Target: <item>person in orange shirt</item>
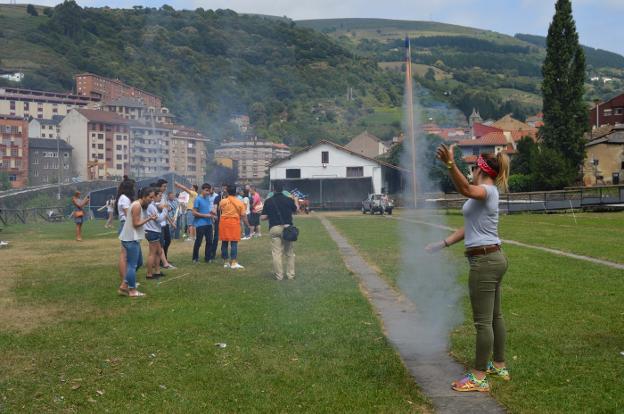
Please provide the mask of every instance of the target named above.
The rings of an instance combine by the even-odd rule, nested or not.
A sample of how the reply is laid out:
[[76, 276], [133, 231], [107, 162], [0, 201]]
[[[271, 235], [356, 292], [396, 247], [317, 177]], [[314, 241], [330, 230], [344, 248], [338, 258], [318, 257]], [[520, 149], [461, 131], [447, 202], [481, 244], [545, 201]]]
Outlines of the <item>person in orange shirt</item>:
[[240, 223], [242, 219], [245, 224], [249, 225], [246, 214], [246, 208], [243, 202], [237, 198], [236, 186], [228, 185], [227, 188], [228, 197], [220, 201], [219, 208], [221, 212], [219, 223], [219, 239], [221, 242], [221, 255], [224, 261], [224, 268], [239, 269], [245, 268], [237, 262], [238, 244], [241, 238]]

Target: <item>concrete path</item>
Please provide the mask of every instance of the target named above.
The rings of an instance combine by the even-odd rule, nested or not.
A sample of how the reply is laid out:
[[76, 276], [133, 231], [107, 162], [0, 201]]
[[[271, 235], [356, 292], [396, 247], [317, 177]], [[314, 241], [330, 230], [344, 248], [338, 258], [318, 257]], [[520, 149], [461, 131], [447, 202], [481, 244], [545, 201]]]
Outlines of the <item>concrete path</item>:
[[437, 412], [457, 414], [480, 413], [505, 413], [504, 409], [486, 393], [459, 393], [451, 390], [450, 383], [461, 376], [466, 369], [450, 357], [446, 349], [442, 349], [436, 354], [423, 354], [419, 342], [423, 335], [419, 335], [420, 323], [417, 306], [389, 286], [365, 261], [358, 253], [325, 217], [321, 216], [320, 220], [336, 243], [347, 267], [357, 276], [383, 323], [388, 338], [400, 355], [404, 363], [425, 395], [430, 398]]
[[[624, 264], [577, 254], [566, 252], [560, 250], [539, 246], [524, 243], [513, 240], [502, 239], [502, 242], [508, 244], [522, 247], [541, 251], [560, 256], [591, 262], [597, 264], [602, 265], [621, 270], [624, 270]], [[451, 231], [456, 231], [452, 227], [430, 223], [424, 221], [404, 218], [395, 216], [391, 216], [395, 219], [429, 226]]]

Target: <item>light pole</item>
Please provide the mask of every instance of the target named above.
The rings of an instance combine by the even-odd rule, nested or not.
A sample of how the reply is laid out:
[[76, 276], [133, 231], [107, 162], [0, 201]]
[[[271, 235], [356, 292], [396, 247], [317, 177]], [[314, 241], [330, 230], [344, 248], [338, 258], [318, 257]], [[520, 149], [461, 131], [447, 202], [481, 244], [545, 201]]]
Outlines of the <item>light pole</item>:
[[62, 163], [60, 151], [60, 138], [57, 132], [57, 157], [58, 161], [57, 182], [57, 200], [61, 200], [61, 176], [62, 172], [61, 167], [62, 169]]

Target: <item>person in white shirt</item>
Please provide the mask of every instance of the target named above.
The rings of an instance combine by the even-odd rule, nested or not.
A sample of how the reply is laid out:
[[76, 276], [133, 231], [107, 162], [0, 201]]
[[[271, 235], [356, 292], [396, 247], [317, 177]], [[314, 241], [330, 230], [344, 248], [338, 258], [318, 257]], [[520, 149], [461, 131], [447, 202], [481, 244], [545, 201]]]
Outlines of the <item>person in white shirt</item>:
[[148, 215], [147, 210], [148, 206], [152, 204], [155, 193], [154, 189], [151, 188], [141, 189], [138, 200], [132, 203], [127, 213], [128, 216], [125, 222], [119, 237], [123, 248], [126, 252], [126, 267], [127, 271], [121, 284], [118, 289], [119, 294], [131, 297], [141, 297], [146, 295], [136, 289], [136, 271], [142, 265], [140, 241], [145, 237], [144, 226], [149, 223], [154, 223], [158, 218], [157, 214]]
[[[118, 235], [120, 234], [125, 224], [129, 211], [132, 202], [135, 198], [135, 181], [124, 176], [124, 180], [120, 184], [118, 188], [116, 206], [119, 219]], [[127, 262], [126, 251], [122, 245], [118, 265], [121, 282], [124, 280], [126, 273], [126, 266]], [[142, 263], [142, 256], [140, 260]]]
[[164, 276], [160, 270], [160, 263], [162, 255], [161, 234], [161, 222], [166, 221], [167, 212], [167, 208], [163, 208], [159, 213], [157, 201], [159, 201], [161, 193], [156, 190], [156, 194], [147, 208], [147, 214], [151, 216], [154, 215], [158, 218], [156, 220], [147, 222], [145, 226], [145, 237], [149, 243], [149, 254], [147, 262], [147, 279], [155, 279]]

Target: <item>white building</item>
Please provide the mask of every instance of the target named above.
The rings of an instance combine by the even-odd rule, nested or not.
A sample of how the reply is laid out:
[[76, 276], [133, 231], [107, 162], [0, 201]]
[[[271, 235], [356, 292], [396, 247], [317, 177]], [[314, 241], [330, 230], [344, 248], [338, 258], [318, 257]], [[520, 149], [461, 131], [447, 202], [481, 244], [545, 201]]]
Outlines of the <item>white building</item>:
[[24, 77], [24, 73], [20, 72], [17, 72], [13, 73], [7, 73], [0, 75], [0, 78], [7, 79], [8, 81], [15, 82], [20, 82], [22, 81]]
[[29, 138], [46, 138], [55, 139], [60, 138], [60, 123], [63, 119], [65, 117], [60, 115], [56, 115], [49, 119], [44, 119], [32, 118], [29, 123]]
[[399, 192], [402, 185], [401, 170], [390, 164], [364, 156], [332, 142], [323, 140], [318, 143], [299, 152], [285, 159], [275, 162], [270, 168], [270, 182], [281, 181], [288, 190], [296, 188], [309, 196], [312, 204], [328, 207], [342, 207], [347, 208], [360, 206], [361, 201], [370, 193]]

